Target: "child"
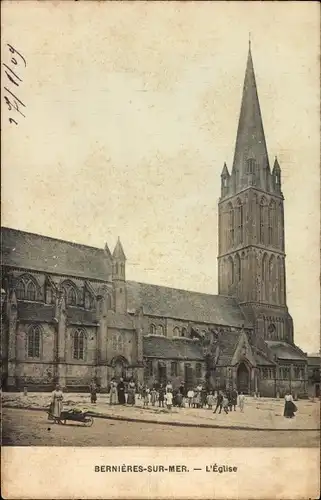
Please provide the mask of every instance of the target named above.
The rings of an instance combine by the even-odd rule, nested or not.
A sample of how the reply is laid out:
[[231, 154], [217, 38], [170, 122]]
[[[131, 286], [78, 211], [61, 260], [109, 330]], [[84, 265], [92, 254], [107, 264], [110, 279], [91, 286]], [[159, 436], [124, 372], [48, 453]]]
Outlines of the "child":
[[207, 404], [209, 409], [212, 409], [214, 402], [214, 397], [211, 391], [207, 396]]
[[192, 406], [194, 394], [194, 392], [191, 388], [190, 391], [189, 389], [187, 395], [188, 401], [188, 405], [190, 409]]
[[154, 386], [151, 391], [151, 402], [152, 406], [155, 406], [156, 401], [157, 397], [157, 392]]
[[173, 401], [173, 396], [172, 392], [168, 391], [166, 394], [166, 405], [168, 410], [171, 410]]

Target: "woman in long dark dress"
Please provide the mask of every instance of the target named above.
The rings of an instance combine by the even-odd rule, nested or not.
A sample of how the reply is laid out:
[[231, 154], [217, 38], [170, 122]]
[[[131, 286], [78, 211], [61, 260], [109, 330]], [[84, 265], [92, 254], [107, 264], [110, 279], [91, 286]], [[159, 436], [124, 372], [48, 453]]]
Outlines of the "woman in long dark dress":
[[297, 409], [293, 401], [293, 399], [292, 395], [288, 392], [285, 396], [284, 416], [284, 417], [289, 418], [293, 418]]
[[120, 380], [120, 381], [117, 386], [118, 400], [119, 404], [125, 405], [125, 385], [122, 377]]

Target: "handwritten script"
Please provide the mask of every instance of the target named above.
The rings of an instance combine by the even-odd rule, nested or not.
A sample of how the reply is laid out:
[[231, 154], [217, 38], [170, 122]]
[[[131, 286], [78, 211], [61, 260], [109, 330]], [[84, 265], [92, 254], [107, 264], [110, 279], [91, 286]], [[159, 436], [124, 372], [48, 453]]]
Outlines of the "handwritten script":
[[8, 49], [7, 60], [3, 64], [5, 70], [6, 78], [4, 78], [4, 99], [9, 111], [9, 120], [10, 124], [18, 125], [18, 121], [21, 116], [25, 118], [25, 114], [24, 113], [26, 106], [19, 98], [17, 95], [19, 92], [19, 88], [23, 82], [22, 76], [24, 75], [24, 71], [27, 65], [26, 60], [23, 55], [19, 52], [11, 45], [7, 44]]

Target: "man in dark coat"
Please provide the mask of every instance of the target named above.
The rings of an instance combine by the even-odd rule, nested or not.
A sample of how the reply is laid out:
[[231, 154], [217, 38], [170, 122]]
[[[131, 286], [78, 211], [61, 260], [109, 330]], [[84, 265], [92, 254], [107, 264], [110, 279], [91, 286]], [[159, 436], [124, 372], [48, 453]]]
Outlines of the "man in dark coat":
[[120, 378], [120, 380], [117, 386], [118, 402], [123, 405], [125, 404], [125, 385], [123, 379], [124, 378]]

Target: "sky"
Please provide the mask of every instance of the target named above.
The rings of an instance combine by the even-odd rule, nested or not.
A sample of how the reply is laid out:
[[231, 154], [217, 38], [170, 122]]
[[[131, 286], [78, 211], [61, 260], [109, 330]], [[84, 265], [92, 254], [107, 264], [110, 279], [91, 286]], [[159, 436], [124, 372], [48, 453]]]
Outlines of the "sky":
[[20, 83], [16, 95], [25, 104], [23, 117], [17, 113], [18, 125], [9, 123], [10, 112], [2, 106], [2, 225], [99, 247], [107, 243], [112, 251], [119, 235], [127, 257], [127, 279], [217, 294], [217, 205], [220, 194], [220, 174], [225, 161], [230, 169], [233, 157], [250, 33], [253, 59], [270, 162], [277, 156], [281, 167], [285, 208], [287, 303], [294, 320], [295, 341], [305, 352], [319, 351], [320, 337], [319, 230], [320, 226], [319, 61], [319, 5], [315, 2], [131, 2], [6, 2], [2, 3], [2, 61], [10, 63], [9, 43], [25, 57], [27, 65], [17, 67]]

